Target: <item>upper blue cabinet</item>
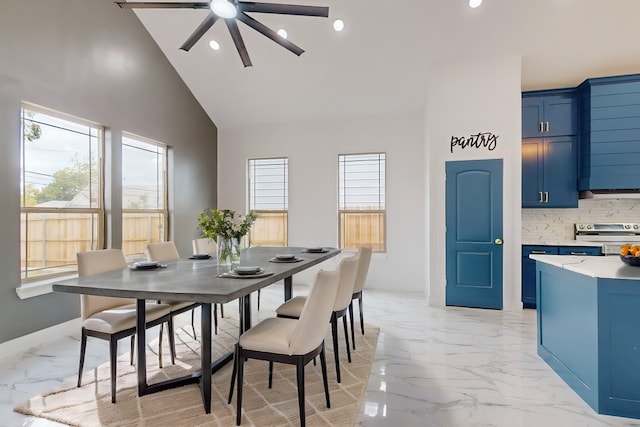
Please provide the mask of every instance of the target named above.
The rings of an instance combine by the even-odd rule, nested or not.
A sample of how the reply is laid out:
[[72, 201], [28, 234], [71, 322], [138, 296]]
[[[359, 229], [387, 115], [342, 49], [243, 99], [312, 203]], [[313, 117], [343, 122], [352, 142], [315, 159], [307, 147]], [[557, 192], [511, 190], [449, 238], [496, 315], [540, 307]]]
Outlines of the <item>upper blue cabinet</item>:
[[640, 189], [640, 74], [589, 79], [582, 83], [579, 87], [581, 121], [580, 126], [580, 149], [579, 190], [617, 190]]
[[522, 208], [574, 208], [578, 206], [577, 158], [578, 146], [577, 140], [578, 124], [578, 104], [577, 91], [572, 89], [526, 92], [522, 94]]
[[572, 89], [558, 90], [527, 92], [523, 94], [522, 101], [522, 138], [536, 137], [557, 136], [576, 135], [578, 130], [578, 111], [576, 91]]

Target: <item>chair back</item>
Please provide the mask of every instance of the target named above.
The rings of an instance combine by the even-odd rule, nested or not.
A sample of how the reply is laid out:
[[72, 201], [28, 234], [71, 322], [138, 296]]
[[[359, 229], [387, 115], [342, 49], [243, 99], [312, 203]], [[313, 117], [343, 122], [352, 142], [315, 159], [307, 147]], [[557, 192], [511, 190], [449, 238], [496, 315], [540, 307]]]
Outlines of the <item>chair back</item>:
[[[81, 252], [77, 253], [78, 273], [79, 277], [120, 270], [127, 268], [127, 263], [123, 253], [120, 249], [106, 249], [93, 251]], [[87, 318], [98, 312], [115, 307], [131, 303], [135, 301], [134, 299], [87, 295], [82, 294], [81, 297], [81, 316], [82, 320]]]
[[346, 309], [351, 302], [353, 293], [354, 286], [358, 269], [359, 259], [359, 254], [342, 259], [339, 265], [340, 276], [338, 289], [334, 306], [333, 311], [340, 311]]
[[163, 242], [151, 243], [147, 244], [145, 251], [145, 255], [149, 261], [158, 262], [178, 261], [180, 257], [174, 242], [170, 241]]
[[326, 337], [340, 279], [340, 266], [337, 270], [331, 271], [327, 271], [321, 270], [317, 273], [315, 281], [308, 296], [307, 296], [289, 346], [289, 355], [297, 354], [295, 355], [306, 354], [318, 347]]
[[217, 253], [217, 244], [214, 239], [202, 238], [192, 240], [193, 254], [208, 254], [214, 257]]
[[354, 286], [353, 293], [361, 292], [364, 288], [369, 268], [372, 252], [371, 246], [359, 247], [359, 261], [358, 266], [357, 273]]

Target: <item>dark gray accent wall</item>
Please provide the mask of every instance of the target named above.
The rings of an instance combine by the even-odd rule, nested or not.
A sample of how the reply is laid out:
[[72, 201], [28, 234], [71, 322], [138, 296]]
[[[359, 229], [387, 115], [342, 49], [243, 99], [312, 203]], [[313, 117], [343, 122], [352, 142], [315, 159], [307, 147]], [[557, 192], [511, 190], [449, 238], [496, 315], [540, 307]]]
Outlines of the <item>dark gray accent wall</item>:
[[170, 233], [182, 255], [191, 254], [191, 239], [197, 237], [196, 218], [200, 210], [216, 206], [217, 129], [131, 10], [122, 10], [110, 0], [3, 0], [0, 16], [0, 212], [0, 343], [79, 316], [79, 298], [75, 296], [53, 293], [24, 300], [17, 297], [14, 289], [20, 285], [19, 210], [19, 116], [21, 101], [26, 101], [96, 122], [107, 128], [106, 148], [107, 224], [111, 233], [106, 240], [108, 246], [120, 247], [121, 235], [120, 140], [123, 130], [163, 142], [171, 147]]

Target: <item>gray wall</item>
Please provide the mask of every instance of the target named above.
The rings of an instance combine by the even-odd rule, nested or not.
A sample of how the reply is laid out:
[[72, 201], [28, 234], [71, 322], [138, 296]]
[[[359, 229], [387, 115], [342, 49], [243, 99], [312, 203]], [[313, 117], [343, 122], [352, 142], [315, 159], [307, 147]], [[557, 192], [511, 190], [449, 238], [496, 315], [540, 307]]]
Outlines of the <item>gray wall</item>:
[[106, 161], [107, 201], [107, 225], [111, 231], [106, 241], [108, 246], [120, 247], [121, 238], [120, 139], [123, 130], [164, 142], [173, 148], [171, 185], [175, 190], [170, 197], [171, 213], [170, 231], [183, 255], [191, 254], [191, 239], [197, 237], [196, 218], [200, 210], [216, 206], [217, 129], [132, 12], [122, 10], [110, 0], [1, 0], [0, 20], [0, 172], [0, 343], [79, 316], [79, 298], [75, 296], [54, 293], [23, 300], [16, 297], [15, 288], [20, 286], [19, 207], [19, 116], [21, 101], [27, 101], [99, 123], [107, 128]]

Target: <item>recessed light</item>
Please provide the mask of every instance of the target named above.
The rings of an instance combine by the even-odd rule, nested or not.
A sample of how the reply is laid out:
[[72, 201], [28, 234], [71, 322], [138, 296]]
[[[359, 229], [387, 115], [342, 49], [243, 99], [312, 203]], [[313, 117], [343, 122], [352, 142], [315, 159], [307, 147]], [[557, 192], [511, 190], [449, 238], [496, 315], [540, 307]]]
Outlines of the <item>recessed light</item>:
[[480, 6], [482, 4], [483, 0], [469, 0], [469, 6], [472, 8], [476, 8]]
[[343, 30], [345, 25], [343, 21], [339, 19], [338, 19], [334, 21], [333, 26], [334, 30], [339, 32]]
[[214, 50], [219, 50], [220, 48], [220, 46], [218, 42], [214, 40], [211, 40], [209, 43], [210, 47]]
[[277, 32], [277, 34], [281, 37], [285, 39], [287, 39], [288, 33], [287, 35], [287, 31], [283, 29], [279, 29]]

